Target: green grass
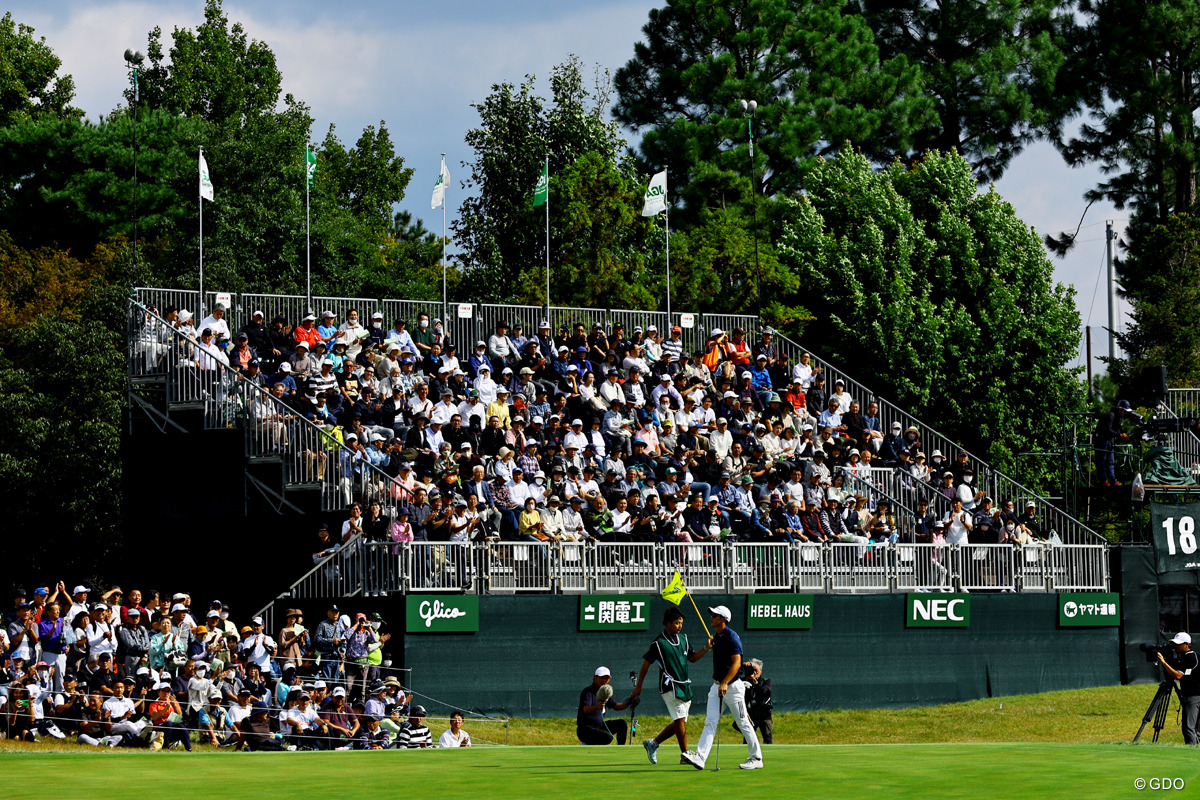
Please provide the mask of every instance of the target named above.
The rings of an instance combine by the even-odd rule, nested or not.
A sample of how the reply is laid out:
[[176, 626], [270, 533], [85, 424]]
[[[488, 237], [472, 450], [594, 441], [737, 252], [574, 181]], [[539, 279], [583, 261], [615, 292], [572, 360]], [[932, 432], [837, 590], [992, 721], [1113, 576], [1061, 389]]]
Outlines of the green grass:
[[[939, 706], [896, 709], [831, 710], [774, 714], [775, 742], [782, 744], [855, 744], [965, 742], [1062, 742], [1119, 743], [1131, 740], [1157, 687], [1145, 684], [1064, 691], [980, 700]], [[574, 745], [574, 720], [512, 719], [507, 733], [510, 745]], [[694, 746], [703, 724], [703, 704], [693, 702], [693, 714], [688, 724], [689, 744]], [[1179, 727], [1174, 721], [1177, 701], [1173, 700], [1171, 718], [1159, 742], [1183, 744]], [[639, 716], [639, 727], [647, 735], [655, 734], [667, 724], [664, 716]], [[648, 697], [639, 710], [657, 710], [662, 706], [656, 697]], [[730, 722], [727, 718], [722, 730], [729, 730]]]
[[1200, 786], [1200, 764], [1192, 751], [1176, 746], [1074, 745], [1057, 744], [772, 746], [765, 749], [765, 770], [746, 772], [736, 768], [747, 752], [727, 739], [720, 755], [720, 773], [679, 766], [666, 749], [657, 767], [647, 763], [641, 747], [573, 748], [521, 747], [434, 751], [266, 754], [97, 752], [31, 752], [2, 758], [7, 786], [36, 786], [40, 796], [87, 797], [134, 797], [138, 800], [319, 797], [340, 795], [394, 797], [410, 795], [503, 800], [510, 798], [618, 798], [643, 796], [708, 797], [737, 792], [753, 797], [776, 791], [778, 797], [861, 798], [872, 794], [888, 798], [960, 798], [983, 793], [1008, 800], [1023, 798], [1117, 798], [1138, 796], [1133, 780], [1156, 777], [1181, 778], [1191, 786]]
[[[1195, 749], [1182, 747], [1173, 709], [1159, 744], [1129, 744], [1155, 688], [1145, 685], [1050, 693], [903, 710], [826, 711], [776, 716], [777, 744], [765, 748], [766, 769], [747, 773], [736, 768], [747, 751], [723, 721], [720, 773], [679, 766], [675, 744], [665, 744], [658, 766], [649, 765], [640, 746], [593, 748], [530, 745], [574, 745], [574, 720], [512, 720], [507, 733], [511, 748], [479, 747], [464, 751], [438, 751], [241, 754], [198, 747], [196, 753], [99, 750], [64, 744], [0, 742], [0, 762], [7, 787], [36, 786], [38, 795], [75, 797], [196, 798], [286, 798], [324, 796], [336, 787], [358, 796], [436, 795], [469, 798], [622, 798], [649, 793], [693, 797], [778, 791], [778, 797], [860, 798], [872, 793], [887, 798], [960, 798], [985, 792], [994, 798], [1116, 798], [1140, 796], [1135, 779], [1182, 778], [1191, 790], [1171, 794], [1191, 797], [1200, 786], [1200, 760]], [[502, 727], [477, 721], [467, 726], [477, 738], [505, 740]], [[640, 719], [643, 736], [659, 730], [664, 718]], [[696, 746], [703, 718], [694, 716], [689, 723], [690, 745]]]

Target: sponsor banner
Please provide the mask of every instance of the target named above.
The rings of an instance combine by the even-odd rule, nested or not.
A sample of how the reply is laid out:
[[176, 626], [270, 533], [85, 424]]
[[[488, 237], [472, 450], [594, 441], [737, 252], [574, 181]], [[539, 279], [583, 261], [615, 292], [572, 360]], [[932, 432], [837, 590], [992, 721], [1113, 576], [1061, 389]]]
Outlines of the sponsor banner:
[[612, 631], [616, 630], [645, 631], [649, 629], [648, 611], [651, 599], [650, 595], [581, 595], [579, 601], [579, 631]]
[[475, 595], [410, 595], [406, 600], [406, 630], [411, 633], [432, 633], [475, 632], [479, 631], [479, 597]]
[[907, 597], [907, 606], [906, 627], [969, 627], [970, 615], [970, 595], [963, 593], [934, 594], [920, 593], [909, 593]]
[[1059, 626], [1072, 626], [1113, 627], [1120, 625], [1119, 593], [1059, 593]]
[[749, 595], [747, 601], [746, 629], [811, 629], [813, 616], [813, 594], [772, 594], [770, 595]]

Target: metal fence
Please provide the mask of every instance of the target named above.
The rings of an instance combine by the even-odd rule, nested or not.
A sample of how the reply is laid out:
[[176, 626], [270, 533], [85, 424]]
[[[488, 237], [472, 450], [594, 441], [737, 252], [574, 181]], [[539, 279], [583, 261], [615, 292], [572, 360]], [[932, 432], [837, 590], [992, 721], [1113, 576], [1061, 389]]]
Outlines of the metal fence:
[[[1178, 460], [1196, 479], [1200, 481], [1200, 440], [1192, 430], [1169, 433], [1168, 438], [1170, 444], [1174, 449]], [[1200, 418], [1200, 389], [1186, 388], [1169, 390], [1168, 398], [1161, 406], [1168, 417], [1175, 418]]]
[[953, 591], [988, 592], [1104, 591], [1108, 590], [1107, 545], [1063, 545], [1044, 543], [1015, 547], [1008, 545], [859, 544], [855, 543], [797, 544], [773, 543], [608, 543], [460, 542], [366, 543], [357, 537], [313, 567], [282, 596], [303, 599], [427, 592], [652, 594], [660, 590], [678, 570], [692, 593], [791, 591], [809, 593], [865, 593]]
[[[1040, 493], [1023, 485], [989, 465], [985, 461], [954, 442], [923, 421], [876, 394], [860, 382], [821, 359], [818, 355], [786, 337], [777, 335], [776, 344], [794, 364], [802, 353], [808, 353], [814, 366], [821, 367], [826, 377], [826, 385], [831, 393], [838, 379], [844, 382], [846, 392], [859, 402], [865, 414], [870, 402], [878, 403], [881, 428], [886, 432], [895, 421], [906, 431], [911, 425], [917, 428], [924, 452], [931, 455], [934, 450], [940, 451], [951, 464], [960, 452], [968, 453], [968, 461], [975, 471], [975, 485], [998, 504], [1004, 499], [1011, 499], [1019, 508], [1025, 500], [1033, 499], [1038, 503], [1046, 525], [1057, 533], [1063, 541], [1070, 543], [1096, 543], [1103, 541], [1103, 537], [1069, 514], [1045, 501]], [[921, 487], [914, 487], [911, 495], [898, 491], [899, 497], [892, 497], [909, 502], [910, 497], [915, 501], [923, 492]]]
[[359, 457], [319, 426], [307, 420], [259, 386], [209, 356], [195, 339], [181, 334], [169, 323], [136, 302], [130, 302], [128, 318], [129, 374], [132, 386], [151, 378], [165, 382], [168, 407], [183, 405], [201, 406], [205, 429], [238, 429], [244, 432], [246, 457], [253, 459], [276, 459], [281, 463], [284, 488], [312, 487], [320, 491], [323, 510], [342, 510], [356, 501], [380, 500], [386, 513], [394, 515], [396, 503], [407, 501], [403, 488], [372, 464]]

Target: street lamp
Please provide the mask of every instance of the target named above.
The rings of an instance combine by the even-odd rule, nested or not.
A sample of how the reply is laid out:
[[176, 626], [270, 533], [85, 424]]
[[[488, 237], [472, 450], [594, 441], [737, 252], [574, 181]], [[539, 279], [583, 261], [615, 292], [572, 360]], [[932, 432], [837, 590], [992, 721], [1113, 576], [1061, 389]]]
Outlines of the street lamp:
[[134, 88], [133, 119], [134, 151], [133, 222], [134, 220], [133, 233], [134, 276], [135, 283], [138, 278], [138, 198], [137, 194], [138, 182], [138, 153], [137, 130], [137, 107], [139, 99], [139, 70], [145, 59], [145, 53], [139, 50], [125, 49], [124, 54], [124, 59], [131, 74]]
[[752, 201], [753, 234], [755, 254], [756, 296], [757, 313], [761, 320], [761, 275], [759, 267], [757, 232], [757, 197], [758, 189], [754, 166], [754, 151], [753, 118], [758, 105], [755, 100], [743, 100], [739, 104], [742, 112], [747, 121], [747, 126], [749, 142], [750, 170]]

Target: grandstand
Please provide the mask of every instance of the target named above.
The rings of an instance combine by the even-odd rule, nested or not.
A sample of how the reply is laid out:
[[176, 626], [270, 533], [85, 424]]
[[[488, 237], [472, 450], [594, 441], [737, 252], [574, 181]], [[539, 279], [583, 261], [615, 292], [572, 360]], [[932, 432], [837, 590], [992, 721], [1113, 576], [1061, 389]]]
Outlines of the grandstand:
[[[275, 569], [255, 585], [264, 601], [444, 592], [569, 594], [655, 592], [678, 568], [694, 592], [747, 593], [770, 591], [823, 593], [1107, 591], [1109, 587], [1108, 544], [1086, 525], [1004, 474], [803, 346], [775, 333], [772, 352], [781, 364], [796, 364], [806, 352], [831, 393], [837, 384], [864, 408], [877, 403], [876, 432], [916, 429], [922, 453], [942, 453], [958, 487], [963, 471], [973, 471], [975, 494], [1012, 502], [1018, 511], [1033, 503], [1027, 536], [1018, 541], [973, 535], [956, 544], [920, 539], [930, 520], [919, 516], [918, 502], [924, 499], [937, 519], [950, 512], [949, 493], [892, 463], [847, 471], [844, 489], [874, 514], [880, 501], [889, 501], [896, 524], [884, 537], [868, 529], [849, 532], [858, 538], [820, 536], [786, 542], [754, 535], [742, 525], [725, 525], [730, 534], [717, 541], [587, 535], [580, 541], [518, 540], [515, 530], [489, 530], [490, 539], [395, 541], [358, 532], [290, 579]], [[266, 363], [249, 379], [190, 324], [168, 318], [168, 310], [199, 309], [196, 291], [142, 287], [129, 303], [129, 388], [132, 430], [198, 439], [188, 450], [203, 451], [214, 436], [226, 444], [238, 438], [245, 496], [242, 513], [276, 515], [307, 537], [320, 521], [343, 520], [352, 504], [378, 502], [388, 527], [415, 499], [416, 484], [427, 475], [435, 487], [433, 459], [419, 459], [412, 477], [399, 476], [399, 466], [412, 455], [399, 445], [386, 454], [347, 441], [354, 430], [345, 415], [324, 426], [304, 400], [272, 397]], [[439, 303], [393, 299], [313, 297], [313, 308], [331, 311], [339, 324], [353, 308], [364, 322], [380, 311], [385, 334], [396, 320], [406, 320], [412, 330], [420, 313], [442, 321], [446, 341], [457, 345], [461, 366], [475, 342], [488, 342], [499, 322], [524, 323], [524, 334], [533, 338], [539, 319], [549, 321], [551, 335], [570, 336], [577, 325], [615, 340], [618, 325], [624, 329], [624, 340], [678, 327], [683, 351], [703, 355], [712, 329], [746, 331], [746, 362], [763, 333], [753, 317], [612, 309], [452, 304], [446, 317]], [[280, 317], [286, 334], [299, 324], [310, 304], [304, 296], [211, 293], [204, 304], [228, 303], [226, 322], [233, 338], [261, 311], [266, 322]], [[669, 454], [638, 481], [643, 499], [652, 492], [669, 462]], [[785, 365], [758, 400], [784, 392]], [[771, 414], [765, 402], [751, 402], [750, 426]], [[770, 498], [769, 473], [754, 480], [755, 497]], [[555, 390], [559, 386], [548, 371], [533, 378]], [[508, 407], [512, 417], [530, 416], [523, 403]], [[817, 422], [817, 408], [809, 418], [793, 409], [791, 420]], [[402, 431], [414, 424], [405, 411], [394, 430]], [[470, 386], [468, 374], [453, 398], [457, 404]], [[540, 463], [549, 481], [552, 461], [544, 451]], [[719, 387], [700, 385], [719, 400]], [[618, 383], [629, 380], [628, 370], [619, 369]], [[436, 373], [421, 380], [439, 386]], [[350, 371], [337, 365], [338, 382]], [[663, 436], [663, 425], [653, 424], [653, 434]], [[273, 601], [262, 610], [270, 618]]]

